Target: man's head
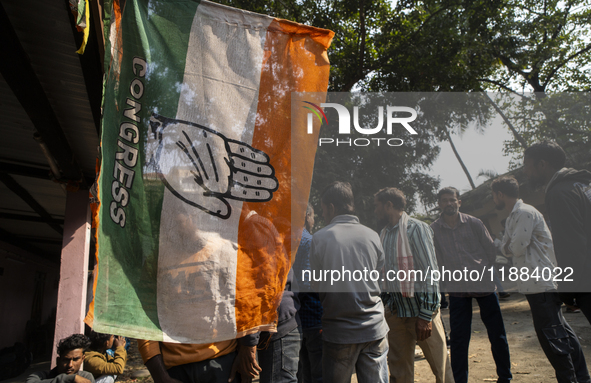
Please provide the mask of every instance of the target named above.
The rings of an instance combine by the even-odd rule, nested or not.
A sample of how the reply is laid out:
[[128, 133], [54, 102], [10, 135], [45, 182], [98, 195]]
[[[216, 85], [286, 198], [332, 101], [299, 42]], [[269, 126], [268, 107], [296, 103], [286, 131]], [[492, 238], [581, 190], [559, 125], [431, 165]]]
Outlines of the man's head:
[[60, 375], [64, 373], [70, 375], [75, 374], [79, 371], [84, 359], [84, 351], [88, 349], [90, 345], [90, 340], [85, 335], [79, 334], [75, 334], [63, 339], [58, 343], [57, 350], [58, 355], [57, 360], [57, 370]]
[[374, 196], [374, 212], [378, 221], [378, 224], [382, 227], [386, 226], [394, 215], [399, 215], [404, 209], [406, 205], [406, 199], [402, 191], [393, 187], [380, 189]]
[[114, 339], [114, 335], [110, 334], [99, 333], [91, 330], [90, 337], [90, 343], [91, 341], [90, 349], [97, 351], [101, 351], [106, 350], [112, 347]]
[[329, 224], [335, 216], [343, 214], [354, 214], [354, 199], [352, 189], [349, 183], [337, 181], [332, 183], [325, 188], [321, 196], [321, 205], [323, 213], [323, 217], [326, 224]]
[[311, 232], [315, 222], [314, 217], [314, 210], [311, 204], [309, 203], [308, 203], [306, 211], [305, 222], [305, 227], [308, 232]]
[[453, 187], [445, 187], [438, 192], [437, 197], [439, 206], [441, 211], [443, 215], [450, 216], [455, 216], [459, 213], [459, 209], [461, 205], [460, 195], [459, 190]]
[[524, 164], [523, 171], [534, 189], [535, 188], [545, 185], [552, 177], [555, 173], [563, 167], [566, 161], [566, 156], [564, 151], [559, 145], [554, 142], [548, 141], [542, 141], [531, 146], [524, 151]]
[[491, 185], [493, 200], [495, 204], [497, 210], [503, 210], [507, 206], [513, 206], [515, 201], [519, 196], [519, 185], [516, 179], [512, 177], [502, 177], [494, 180]]

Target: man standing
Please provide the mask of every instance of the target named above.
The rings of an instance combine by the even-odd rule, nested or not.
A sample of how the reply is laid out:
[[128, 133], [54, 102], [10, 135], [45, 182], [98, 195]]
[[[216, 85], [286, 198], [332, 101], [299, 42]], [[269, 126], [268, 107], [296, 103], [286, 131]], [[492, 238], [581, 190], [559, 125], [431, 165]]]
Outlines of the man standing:
[[533, 188], [539, 187], [547, 184], [545, 202], [558, 265], [563, 271], [562, 279], [572, 279], [572, 281], [562, 281], [559, 286], [561, 297], [565, 303], [573, 308], [580, 308], [591, 324], [591, 297], [589, 277], [591, 273], [591, 173], [585, 170], [577, 170], [570, 168], [565, 168], [566, 156], [563, 150], [558, 144], [548, 141], [544, 141], [533, 145], [524, 152], [524, 171]]
[[[155, 383], [191, 383], [240, 381], [249, 382], [260, 374], [260, 382], [295, 382], [301, 338], [297, 317], [297, 298], [291, 290], [292, 273], [288, 272], [288, 276], [278, 309], [277, 332], [271, 334], [267, 332], [251, 334], [235, 339], [206, 344], [187, 344], [160, 342], [147, 340], [138, 340], [138, 347], [143, 359], [153, 378]], [[244, 231], [249, 240], [242, 250], [254, 259], [269, 259], [260, 254], [270, 254], [283, 261], [286, 257], [282, 237], [270, 220], [258, 214], [245, 203], [242, 212], [244, 216]], [[268, 346], [259, 350], [257, 363], [257, 346], [260, 342]]]
[[[505, 224], [505, 233], [502, 243], [503, 253], [508, 257], [513, 257], [513, 265], [521, 274], [526, 269], [528, 278], [517, 278], [519, 292], [525, 294], [531, 309], [534, 328], [541, 346], [556, 373], [558, 383], [589, 382], [590, 378], [578, 338], [563, 316], [561, 310], [561, 302], [558, 296], [556, 283], [552, 280], [555, 261], [551, 235], [542, 215], [538, 210], [519, 199], [519, 186], [516, 180], [510, 177], [503, 177], [495, 180], [491, 185], [493, 197], [496, 208], [510, 213]], [[544, 278], [544, 270], [549, 270]]]
[[28, 383], [94, 383], [94, 376], [89, 372], [80, 370], [84, 359], [84, 352], [90, 345], [90, 341], [84, 334], [75, 334], [61, 340], [58, 344], [57, 351], [58, 356], [56, 360], [56, 367], [50, 371], [41, 371], [31, 374], [26, 381]]
[[[512, 379], [509, 349], [501, 312], [493, 281], [484, 275], [482, 282], [471, 283], [465, 278], [459, 283], [445, 283], [443, 288], [450, 293], [451, 362], [455, 383], [468, 383], [468, 354], [471, 332], [472, 310], [472, 298], [476, 298], [479, 305], [481, 318], [487, 330], [493, 356], [497, 369], [498, 383], [506, 383]], [[461, 204], [458, 190], [452, 187], [440, 189], [437, 196], [442, 215], [431, 226], [433, 230], [438, 263], [440, 267], [452, 272], [458, 269], [465, 276], [472, 275], [474, 271], [481, 273], [491, 268], [496, 256], [493, 241], [484, 225], [479, 219], [459, 212]]]
[[318, 292], [311, 292], [311, 282], [308, 280], [302, 280], [302, 271], [307, 270], [311, 270], [310, 261], [310, 251], [312, 239], [312, 229], [314, 225], [314, 208], [308, 203], [305, 219], [305, 224], [293, 267], [295, 279], [299, 285], [300, 292], [297, 294], [301, 304], [298, 313], [302, 328], [302, 344], [300, 352], [298, 375], [298, 381], [301, 383], [318, 383], [322, 382], [322, 324], [321, 320], [323, 311]]
[[[384, 264], [384, 256], [379, 237], [374, 231], [360, 224], [359, 220], [354, 214], [354, 202], [352, 189], [348, 183], [336, 182], [326, 187], [321, 196], [321, 204], [324, 220], [328, 225], [313, 235], [311, 251], [311, 264], [313, 272], [342, 272], [342, 280], [331, 288], [330, 283], [318, 285], [323, 309], [322, 323], [323, 333], [323, 380], [328, 383], [349, 381], [355, 368], [359, 383], [384, 383], [388, 381], [387, 359], [388, 345], [387, 338], [388, 328], [384, 316], [384, 308], [380, 298], [379, 273]], [[358, 278], [365, 273], [373, 278]]]
[[[382, 230], [380, 236], [385, 253], [385, 269], [396, 273], [403, 272], [407, 277], [406, 281], [386, 281], [386, 292], [382, 292], [382, 298], [387, 310], [386, 319], [390, 330], [388, 334], [388, 342], [397, 346], [389, 348], [388, 361], [391, 383], [413, 383], [415, 378], [414, 371], [414, 358], [415, 346], [418, 342], [436, 378], [437, 383], [454, 383], [449, 361], [444, 331], [439, 310], [440, 296], [438, 283], [432, 280], [429, 270], [438, 270], [433, 240], [433, 232], [427, 224], [409, 217], [404, 211], [406, 204], [405, 196], [399, 189], [391, 187], [380, 190], [374, 196], [374, 211]], [[417, 280], [411, 279], [409, 272], [420, 272], [424, 277]]]
[[[176, 383], [215, 382], [228, 381], [236, 355], [237, 340], [224, 341], [208, 344], [191, 344], [171, 343], [146, 340], [138, 340], [138, 348], [145, 364], [149, 371], [155, 383]], [[245, 353], [257, 351], [246, 347], [241, 347], [240, 352]]]

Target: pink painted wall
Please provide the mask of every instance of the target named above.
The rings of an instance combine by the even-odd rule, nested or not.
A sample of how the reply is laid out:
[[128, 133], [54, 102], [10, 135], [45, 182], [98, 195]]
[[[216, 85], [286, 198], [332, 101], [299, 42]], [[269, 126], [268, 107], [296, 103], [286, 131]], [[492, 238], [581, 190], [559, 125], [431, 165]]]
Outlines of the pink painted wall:
[[59, 265], [48, 261], [40, 257], [25, 252], [8, 244], [0, 242], [0, 266], [3, 270], [0, 280], [0, 348], [11, 346], [16, 342], [25, 342], [25, 331], [27, 322], [31, 317], [32, 306], [34, 297], [35, 277], [37, 271], [46, 273], [42, 313], [42, 322], [47, 321], [57, 304], [57, 289], [59, 277]]

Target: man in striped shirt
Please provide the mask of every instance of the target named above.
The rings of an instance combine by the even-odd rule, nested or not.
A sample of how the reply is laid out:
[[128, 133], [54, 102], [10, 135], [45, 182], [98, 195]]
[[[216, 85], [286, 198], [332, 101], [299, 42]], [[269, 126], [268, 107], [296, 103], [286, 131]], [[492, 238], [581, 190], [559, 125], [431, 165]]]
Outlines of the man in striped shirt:
[[414, 383], [414, 352], [417, 341], [433, 371], [437, 383], [454, 382], [447, 353], [444, 331], [439, 311], [440, 299], [438, 282], [431, 280], [430, 270], [438, 269], [431, 228], [427, 224], [409, 217], [404, 211], [406, 200], [404, 195], [399, 189], [391, 187], [380, 190], [374, 197], [375, 214], [382, 229], [380, 236], [385, 254], [386, 282], [382, 297], [386, 310], [386, 318], [389, 328], [389, 343], [397, 346], [389, 348], [388, 361], [390, 373], [390, 382], [403, 383]]

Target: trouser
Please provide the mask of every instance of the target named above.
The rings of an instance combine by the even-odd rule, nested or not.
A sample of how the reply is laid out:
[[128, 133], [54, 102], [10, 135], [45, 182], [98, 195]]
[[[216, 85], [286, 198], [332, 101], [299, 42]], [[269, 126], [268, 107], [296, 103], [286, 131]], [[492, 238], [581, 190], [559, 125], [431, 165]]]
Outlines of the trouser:
[[322, 331], [319, 327], [315, 329], [303, 329], [303, 335], [302, 344], [300, 352], [300, 358], [298, 374], [298, 383], [322, 383], [322, 360], [323, 356], [322, 347]]
[[395, 310], [392, 314], [387, 309], [386, 319], [390, 330], [388, 334], [389, 349], [388, 356], [388, 363], [390, 375], [390, 383], [413, 383], [415, 378], [414, 373], [414, 361], [415, 345], [418, 343], [434, 374], [436, 383], [454, 383], [450, 362], [448, 355], [443, 324], [439, 311], [433, 314], [432, 321], [432, 333], [430, 337], [423, 341], [417, 341], [416, 330], [416, 325], [417, 317], [407, 318], [398, 316]]
[[388, 383], [388, 377], [387, 359], [388, 349], [388, 344], [387, 337], [377, 340], [363, 343], [349, 344], [340, 344], [323, 341], [323, 382], [328, 383], [341, 383], [350, 381], [354, 370], [356, 371], [358, 383]]
[[95, 379], [95, 383], [114, 383], [117, 377], [117, 375], [102, 375], [96, 378]]
[[532, 313], [532, 317], [536, 333], [541, 346], [547, 358], [555, 370], [558, 383], [569, 383], [574, 382], [585, 383], [590, 382], [590, 378], [583, 353], [578, 338], [563, 316], [561, 310], [562, 303], [557, 293], [554, 291], [542, 293], [526, 295]]
[[298, 326], [281, 338], [270, 341], [266, 347], [258, 350], [258, 361], [261, 368], [260, 379], [260, 383], [296, 383], [300, 348], [302, 339], [301, 330]]
[[[167, 370], [170, 377], [179, 380], [184, 383], [206, 383], [227, 382], [230, 376], [234, 360], [236, 356], [236, 352], [232, 352], [232, 353], [212, 359], [176, 366], [175, 366]], [[236, 378], [234, 382], [240, 382], [240, 375], [236, 373]]]
[[[471, 334], [472, 312], [472, 298], [450, 296], [450, 315], [451, 339], [450, 343], [452, 372], [456, 383], [468, 383], [468, 353]], [[475, 298], [480, 308], [480, 314], [482, 321], [486, 327], [493, 357], [496, 367], [499, 383], [509, 382], [512, 378], [509, 350], [505, 329], [497, 295], [492, 293], [483, 297]]]

